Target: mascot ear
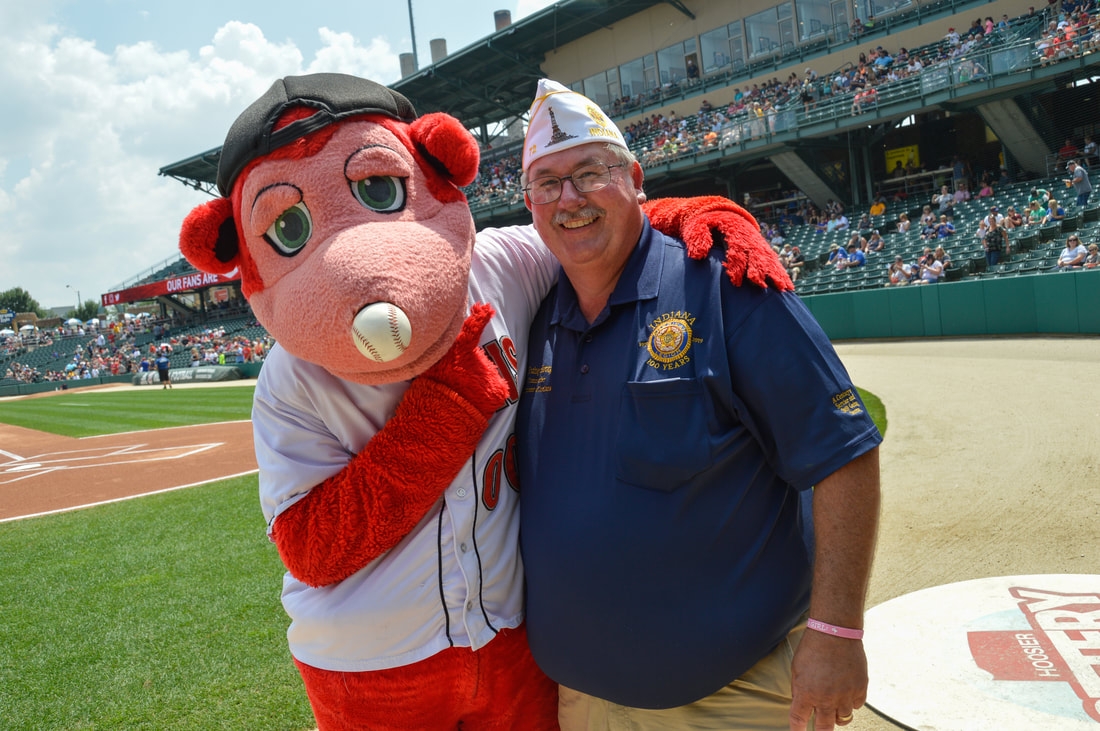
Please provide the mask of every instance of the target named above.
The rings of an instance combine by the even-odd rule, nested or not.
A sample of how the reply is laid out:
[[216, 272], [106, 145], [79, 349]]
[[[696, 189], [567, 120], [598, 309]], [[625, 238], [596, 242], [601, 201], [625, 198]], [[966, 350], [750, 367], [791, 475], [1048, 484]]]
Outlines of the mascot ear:
[[228, 274], [239, 265], [239, 241], [232, 213], [232, 204], [229, 198], [218, 198], [194, 208], [184, 221], [181, 230], [179, 245], [182, 254], [191, 264], [201, 271], [213, 274]]
[[422, 116], [410, 124], [410, 136], [419, 151], [439, 173], [459, 187], [463, 187], [473, 182], [478, 174], [479, 158], [478, 145], [472, 134], [455, 118], [444, 113], [433, 113]]

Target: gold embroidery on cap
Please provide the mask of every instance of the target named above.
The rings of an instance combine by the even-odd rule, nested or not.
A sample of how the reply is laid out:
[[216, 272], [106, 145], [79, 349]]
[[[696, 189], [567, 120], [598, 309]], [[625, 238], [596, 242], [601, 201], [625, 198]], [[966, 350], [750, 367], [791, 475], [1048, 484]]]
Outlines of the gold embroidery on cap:
[[551, 106], [548, 110], [548, 114], [550, 118], [552, 130], [552, 134], [550, 139], [546, 145], [547, 147], [570, 139], [575, 139], [576, 135], [571, 135], [564, 132], [558, 127], [552, 106]]

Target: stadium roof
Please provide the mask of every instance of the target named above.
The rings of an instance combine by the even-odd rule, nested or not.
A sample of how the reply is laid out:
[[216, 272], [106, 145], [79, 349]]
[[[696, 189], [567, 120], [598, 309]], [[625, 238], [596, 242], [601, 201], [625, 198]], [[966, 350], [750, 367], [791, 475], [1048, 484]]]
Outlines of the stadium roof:
[[[556, 3], [462, 49], [390, 86], [410, 99], [419, 114], [440, 111], [451, 114], [473, 130], [525, 114], [536, 91], [538, 79], [542, 77], [541, 65], [548, 52], [659, 4], [669, 4], [690, 18], [695, 16], [678, 0], [567, 0]], [[213, 194], [220, 151], [219, 147], [160, 168], [159, 173]]]

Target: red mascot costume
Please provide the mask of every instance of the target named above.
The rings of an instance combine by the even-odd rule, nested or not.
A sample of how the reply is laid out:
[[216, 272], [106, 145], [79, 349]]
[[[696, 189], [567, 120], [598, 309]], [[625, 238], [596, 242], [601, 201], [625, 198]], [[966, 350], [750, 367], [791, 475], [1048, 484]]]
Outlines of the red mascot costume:
[[[291, 620], [287, 638], [321, 731], [357, 729], [556, 729], [557, 689], [532, 662], [524, 635], [513, 423], [530, 319], [557, 276], [557, 265], [530, 226], [476, 232], [461, 187], [476, 179], [479, 157], [473, 136], [445, 113], [417, 117], [409, 101], [384, 86], [346, 75], [316, 74], [279, 80], [233, 123], [220, 154], [218, 184], [222, 197], [196, 208], [184, 222], [180, 250], [201, 271], [225, 274], [237, 270], [254, 314], [278, 343], [265, 360], [256, 389], [253, 418], [261, 501], [269, 532], [287, 568], [281, 597]], [[749, 215], [725, 199], [658, 200], [650, 210], [657, 228], [688, 241], [695, 256], [705, 256], [719, 232], [728, 243], [730, 278], [786, 288], [789, 281]]]

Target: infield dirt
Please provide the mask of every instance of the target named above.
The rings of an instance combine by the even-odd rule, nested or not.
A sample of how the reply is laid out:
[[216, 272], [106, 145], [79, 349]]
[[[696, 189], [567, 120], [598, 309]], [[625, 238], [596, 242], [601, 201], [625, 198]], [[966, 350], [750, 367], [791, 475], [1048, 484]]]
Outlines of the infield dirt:
[[[887, 409], [888, 429], [881, 451], [883, 497], [880, 530], [867, 607], [923, 588], [977, 578], [1008, 575], [1100, 572], [1100, 338], [1038, 338], [1020, 339], [840, 343], [836, 346], [855, 383], [881, 397]], [[901, 728], [865, 708], [856, 713], [850, 731], [880, 731]]]

